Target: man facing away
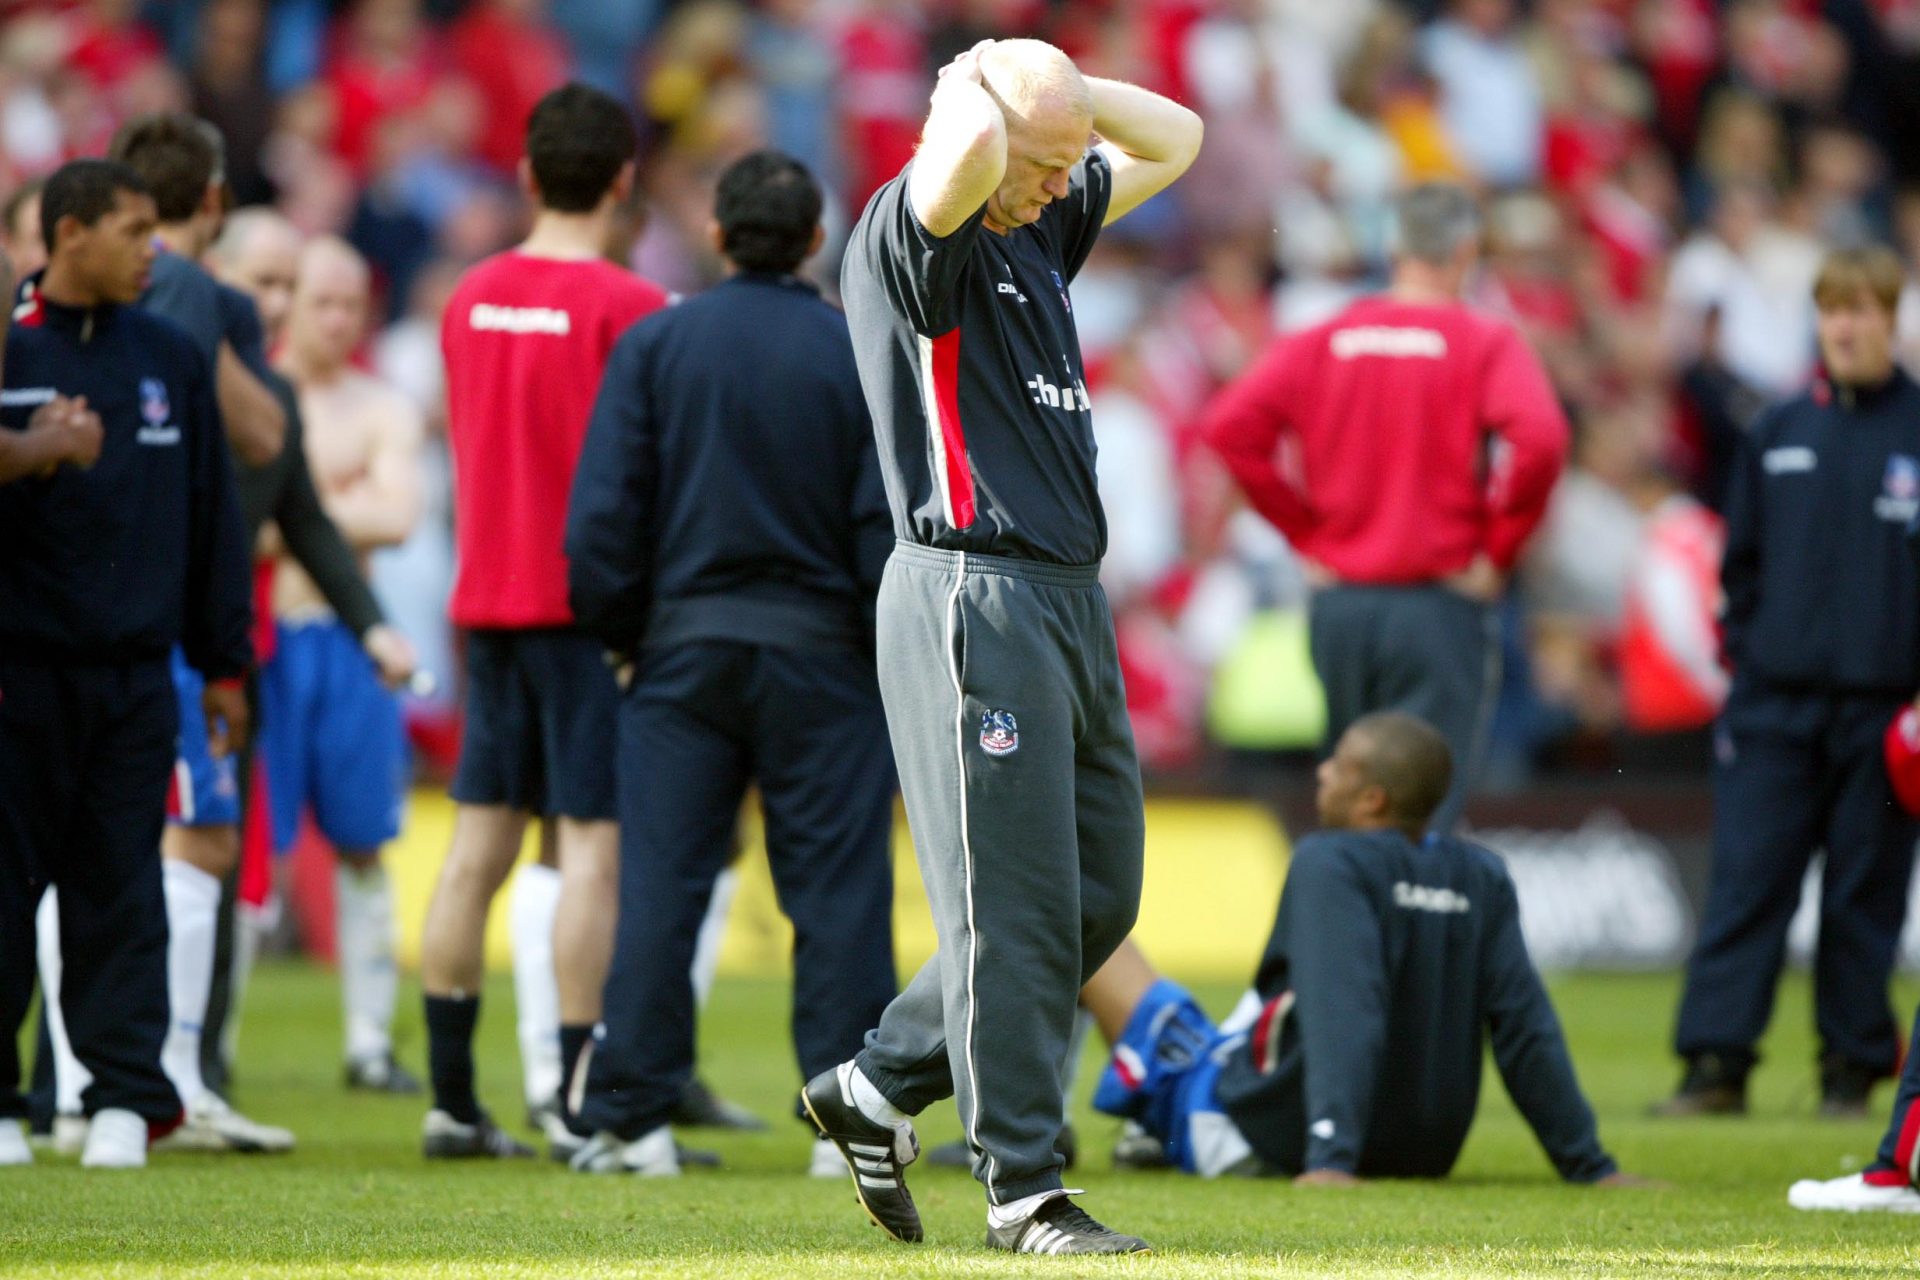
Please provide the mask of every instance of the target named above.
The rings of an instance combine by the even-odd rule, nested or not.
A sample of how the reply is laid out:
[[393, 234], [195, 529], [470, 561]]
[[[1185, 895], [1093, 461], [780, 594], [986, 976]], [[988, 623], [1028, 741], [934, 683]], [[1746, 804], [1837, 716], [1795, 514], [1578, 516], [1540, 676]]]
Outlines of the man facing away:
[[1433, 183], [1410, 191], [1399, 204], [1399, 248], [1390, 290], [1359, 301], [1328, 322], [1281, 338], [1204, 412], [1202, 428], [1255, 509], [1277, 526], [1303, 560], [1311, 585], [1310, 646], [1328, 705], [1327, 748], [1362, 714], [1394, 708], [1422, 716], [1447, 738], [1455, 763], [1453, 787], [1434, 819], [1436, 831], [1455, 828], [1481, 751], [1498, 683], [1497, 602], [1506, 578], [1543, 514], [1566, 455], [1569, 429], [1541, 364], [1513, 325], [1462, 304], [1459, 295], [1479, 256], [1480, 219], [1471, 197], [1459, 187]]
[[[263, 672], [264, 742], [275, 849], [291, 848], [307, 810], [336, 853], [337, 943], [344, 1005], [346, 1082], [350, 1088], [413, 1093], [420, 1085], [393, 1057], [391, 1026], [397, 993], [391, 887], [380, 859], [381, 846], [398, 835], [407, 778], [407, 753], [400, 706], [368, 651], [293, 557], [283, 553], [274, 573], [275, 653]], [[419, 456], [423, 426], [407, 397], [354, 368], [350, 360], [363, 335], [371, 300], [369, 268], [357, 252], [340, 240], [321, 237], [303, 248], [289, 306], [279, 371], [296, 389], [309, 466], [325, 511], [365, 566], [366, 555], [404, 540], [418, 518], [422, 500]]]
[[1309, 1183], [1344, 1184], [1364, 1176], [1441, 1177], [1451, 1170], [1475, 1117], [1487, 1042], [1503, 1082], [1563, 1179], [1575, 1183], [1628, 1182], [1599, 1144], [1593, 1114], [1580, 1091], [1556, 1016], [1526, 951], [1513, 884], [1499, 857], [1462, 839], [1425, 832], [1450, 786], [1451, 752], [1438, 732], [1413, 716], [1385, 711], [1357, 719], [1319, 769], [1317, 803], [1323, 830], [1301, 840], [1293, 852], [1277, 918], [1240, 1026], [1219, 1032], [1184, 989], [1154, 973], [1136, 946], [1128, 944], [1090, 981], [1082, 995], [1115, 1049], [1094, 1096], [1096, 1109], [1135, 1120], [1164, 1143], [1170, 1162], [1195, 1175], [1283, 1173]]
[[[670, 1121], [694, 1064], [695, 992], [689, 972], [715, 877], [735, 852], [731, 837], [749, 784], [758, 786], [779, 903], [795, 925], [792, 1037], [804, 1080], [851, 1056], [894, 993], [890, 844], [894, 777], [872, 657], [872, 602], [893, 538], [845, 317], [795, 274], [822, 242], [820, 190], [806, 169], [788, 156], [765, 150], [737, 160], [718, 180], [712, 237], [733, 271], [722, 285], [635, 325], [610, 358], [574, 486], [567, 531], [571, 596], [582, 622], [633, 670], [620, 710], [621, 893], [615, 958], [606, 989], [604, 1033], [594, 1044], [579, 1128], [594, 1135], [572, 1164], [584, 1172], [678, 1172]], [[838, 1151], [820, 1142], [815, 1166], [840, 1177]]]
[[[561, 1097], [597, 1020], [614, 938], [619, 843], [614, 768], [618, 691], [598, 640], [577, 628], [569, 602], [563, 535], [568, 495], [603, 368], [620, 334], [668, 301], [662, 289], [603, 259], [617, 210], [631, 192], [637, 138], [625, 107], [602, 92], [573, 83], [546, 95], [530, 116], [520, 182], [538, 209], [528, 240], [470, 270], [451, 297], [443, 319], [459, 568], [449, 609], [468, 635], [465, 734], [452, 794], [456, 807], [452, 842], [426, 917], [422, 961], [434, 1104], [424, 1121], [423, 1148], [428, 1158], [530, 1155], [492, 1122], [475, 1098], [472, 1047], [484, 970], [483, 937], [488, 907], [512, 868], [530, 818], [556, 823], [560, 884], [550, 926], [559, 1011]], [[556, 1119], [548, 1134], [564, 1142], [567, 1130]]]
[[1096, 578], [1107, 531], [1096, 487], [1091, 415], [1068, 287], [1102, 229], [1180, 177], [1199, 150], [1203, 125], [1190, 110], [1131, 85], [1085, 77], [1061, 51], [1035, 40], [979, 44], [942, 71], [916, 158], [871, 200], [852, 236], [841, 281], [898, 540], [878, 594], [878, 664], [890, 735], [940, 942], [938, 952], [888, 1008], [860, 1055], [808, 1083], [802, 1101], [823, 1134], [840, 1145], [864, 1208], [895, 1239], [918, 1242], [924, 1234], [901, 1170], [919, 1154], [910, 1115], [953, 1095], [988, 1198], [988, 1246], [1022, 1252], [1133, 1252], [1145, 1242], [1104, 1228], [1067, 1199], [1056, 1144], [1062, 1128], [1061, 1075], [1081, 985], [1130, 931], [1138, 908], [1144, 836], [1143, 802], [1109, 610]]

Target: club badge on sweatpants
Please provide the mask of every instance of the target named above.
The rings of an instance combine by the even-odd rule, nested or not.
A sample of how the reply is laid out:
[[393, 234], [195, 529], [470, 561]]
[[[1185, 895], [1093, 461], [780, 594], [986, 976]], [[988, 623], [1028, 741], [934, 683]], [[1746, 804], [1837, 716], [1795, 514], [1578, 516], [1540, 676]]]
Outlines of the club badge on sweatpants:
[[983, 712], [980, 740], [981, 748], [988, 754], [995, 757], [1007, 756], [1017, 750], [1020, 742], [1015, 717], [1009, 711], [989, 709]]

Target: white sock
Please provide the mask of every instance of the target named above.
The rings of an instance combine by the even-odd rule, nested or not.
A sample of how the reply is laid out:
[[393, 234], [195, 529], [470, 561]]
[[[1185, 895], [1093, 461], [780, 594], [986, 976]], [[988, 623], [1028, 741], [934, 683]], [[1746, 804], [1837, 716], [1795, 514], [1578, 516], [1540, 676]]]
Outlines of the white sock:
[[337, 947], [341, 972], [346, 1031], [346, 1052], [349, 1062], [388, 1056], [392, 1049], [390, 1032], [397, 996], [397, 972], [394, 959], [393, 903], [390, 884], [384, 867], [376, 863], [363, 871], [343, 863], [336, 868]]
[[1031, 1215], [1036, 1209], [1049, 1200], [1064, 1196], [1084, 1194], [1083, 1190], [1064, 1188], [1040, 1192], [1000, 1206], [989, 1206], [987, 1216], [991, 1227], [1004, 1227]]
[[848, 1064], [845, 1079], [852, 1096], [853, 1105], [870, 1120], [891, 1126], [896, 1126], [909, 1122], [909, 1117], [882, 1094], [856, 1065]]
[[210, 994], [221, 887], [219, 879], [185, 861], [163, 859], [163, 890], [168, 927], [167, 972], [170, 1018], [160, 1064], [186, 1106], [191, 1107], [205, 1090], [200, 1067], [201, 1039]]
[[691, 972], [697, 1007], [704, 1008], [713, 985], [731, 904], [739, 884], [739, 874], [729, 867], [720, 872], [715, 881], [708, 909], [700, 927]]
[[37, 956], [44, 1003], [52, 1042], [56, 1089], [56, 1109], [60, 1114], [77, 1115], [83, 1113], [82, 1094], [92, 1081], [91, 1074], [76, 1057], [66, 1032], [60, 998], [62, 967], [57, 891], [49, 886], [43, 896], [37, 912]]
[[518, 869], [509, 894], [508, 918], [513, 964], [515, 996], [525, 1097], [530, 1107], [551, 1104], [561, 1085], [558, 995], [553, 963], [553, 928], [562, 879], [557, 869], [531, 862]]

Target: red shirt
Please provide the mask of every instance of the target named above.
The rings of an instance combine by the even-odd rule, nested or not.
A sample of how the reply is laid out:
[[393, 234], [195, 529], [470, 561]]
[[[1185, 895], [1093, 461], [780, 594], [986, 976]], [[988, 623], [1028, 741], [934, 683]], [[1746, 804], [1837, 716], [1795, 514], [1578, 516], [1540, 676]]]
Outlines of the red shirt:
[[618, 337], [636, 321], [666, 305], [669, 296], [659, 287], [608, 262], [546, 259], [509, 251], [483, 261], [462, 277], [445, 310], [441, 341], [447, 371], [448, 433], [453, 458], [457, 567], [449, 615], [460, 626], [528, 628], [571, 625], [563, 535], [571, 485], [605, 363]]
[[1459, 304], [1415, 304], [1383, 296], [1360, 300], [1331, 321], [1280, 339], [1205, 410], [1200, 429], [1224, 459], [1254, 507], [1276, 524], [1298, 551], [1348, 582], [1379, 584], [1425, 583], [1458, 572], [1483, 552], [1502, 570], [1510, 568], [1541, 516], [1568, 449], [1568, 426], [1544, 371], [1516, 329], [1500, 319]]

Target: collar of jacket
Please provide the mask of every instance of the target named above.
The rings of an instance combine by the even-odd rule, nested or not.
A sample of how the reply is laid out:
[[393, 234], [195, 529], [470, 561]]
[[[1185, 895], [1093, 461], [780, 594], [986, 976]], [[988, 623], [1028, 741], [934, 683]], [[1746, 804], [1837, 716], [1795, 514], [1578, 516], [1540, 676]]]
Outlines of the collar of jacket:
[[1902, 369], [1896, 365], [1888, 377], [1877, 384], [1854, 384], [1842, 383], [1823, 373], [1817, 388], [1816, 401], [1823, 405], [1831, 403], [1847, 411], [1869, 411], [1906, 389], [1911, 381]]
[[795, 274], [770, 272], [741, 269], [728, 278], [727, 283], [749, 283], [795, 289], [814, 294], [820, 293], [818, 287]]

